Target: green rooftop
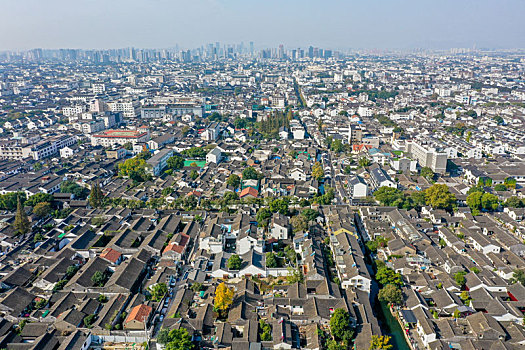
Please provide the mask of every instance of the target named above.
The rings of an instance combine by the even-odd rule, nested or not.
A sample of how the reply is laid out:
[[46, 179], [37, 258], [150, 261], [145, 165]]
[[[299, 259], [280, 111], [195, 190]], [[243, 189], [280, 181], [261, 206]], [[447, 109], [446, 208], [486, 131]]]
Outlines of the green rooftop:
[[193, 163], [196, 163], [198, 167], [202, 168], [203, 167], [206, 165], [206, 161], [202, 160], [185, 160], [184, 162], [184, 166], [189, 166]]

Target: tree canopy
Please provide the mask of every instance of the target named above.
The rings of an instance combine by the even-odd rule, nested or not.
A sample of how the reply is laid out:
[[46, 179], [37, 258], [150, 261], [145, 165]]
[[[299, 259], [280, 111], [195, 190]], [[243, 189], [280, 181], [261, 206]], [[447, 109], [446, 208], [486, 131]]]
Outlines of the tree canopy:
[[175, 155], [169, 158], [168, 157], [167, 164], [168, 168], [172, 169], [173, 170], [178, 170], [184, 167], [184, 158], [178, 155]]
[[336, 341], [344, 341], [348, 343], [353, 336], [353, 328], [351, 323], [350, 314], [344, 309], [340, 308], [335, 310], [330, 319], [330, 330], [332, 335]]
[[230, 288], [223, 282], [217, 286], [215, 292], [214, 307], [217, 312], [222, 313], [226, 312], [231, 305], [233, 301], [234, 291]]
[[456, 204], [456, 199], [455, 195], [450, 192], [448, 186], [444, 184], [435, 184], [429, 188], [425, 191], [425, 195], [426, 203], [431, 206], [435, 209], [440, 209], [451, 210]]
[[324, 178], [324, 171], [320, 162], [317, 162], [313, 165], [312, 170], [312, 177], [317, 180], [320, 181]]
[[380, 301], [384, 301], [395, 305], [401, 305], [403, 301], [403, 295], [401, 289], [395, 285], [391, 284], [388, 284], [382, 288], [379, 292], [378, 297]]
[[135, 181], [142, 182], [149, 180], [150, 176], [146, 172], [146, 160], [135, 157], [126, 160], [118, 165], [118, 170], [119, 176], [126, 176]]
[[248, 167], [243, 170], [242, 175], [243, 180], [258, 180], [262, 179], [263, 176], [254, 168], [252, 167]]
[[231, 270], [238, 270], [240, 269], [242, 264], [242, 260], [238, 255], [234, 254], [230, 256], [230, 257], [228, 260], [227, 267]]

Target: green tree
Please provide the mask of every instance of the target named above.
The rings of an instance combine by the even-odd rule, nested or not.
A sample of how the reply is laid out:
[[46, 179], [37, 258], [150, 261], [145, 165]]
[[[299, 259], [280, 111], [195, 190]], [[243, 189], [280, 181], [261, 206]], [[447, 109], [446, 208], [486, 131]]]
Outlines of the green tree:
[[513, 271], [513, 275], [510, 281], [512, 284], [516, 283], [520, 283], [525, 286], [525, 270], [521, 269], [517, 269]]
[[385, 286], [389, 284], [397, 285], [398, 286], [402, 286], [403, 284], [402, 276], [401, 275], [385, 265], [384, 263], [376, 263], [377, 265], [376, 279], [381, 285]]
[[40, 233], [36, 233], [33, 240], [35, 243], [45, 240], [45, 237]]
[[190, 178], [193, 180], [196, 180], [198, 177], [198, 172], [196, 170], [192, 170], [190, 174]]
[[457, 284], [461, 286], [462, 287], [466, 284], [466, 280], [465, 275], [468, 274], [464, 271], [459, 271], [455, 273], [453, 277]]
[[24, 192], [10, 192], [12, 193], [7, 193], [3, 195], [0, 195], [0, 208], [6, 210], [12, 211], [16, 209], [17, 209], [19, 199], [23, 204], [24, 204], [26, 200], [26, 196]]
[[164, 283], [158, 283], [154, 285], [149, 289], [151, 296], [152, 300], [157, 302], [161, 300], [168, 291], [167, 285]]
[[492, 211], [496, 210], [499, 206], [499, 201], [498, 197], [490, 193], [484, 193], [481, 199], [483, 209], [490, 211]]
[[297, 258], [297, 254], [293, 248], [292, 246], [286, 246], [284, 250], [287, 260], [289, 261], [291, 265], [295, 266], [295, 265]]
[[279, 213], [283, 215], [288, 215], [289, 213], [289, 200], [286, 198], [279, 198], [272, 200], [269, 204], [269, 208], [271, 212], [275, 213]]
[[452, 316], [453, 316], [454, 319], [459, 319], [461, 315], [460, 311], [457, 309], [455, 309]]
[[515, 196], [513, 196], [508, 198], [504, 205], [507, 207], [512, 208], [520, 208], [525, 207], [525, 203], [522, 200]]
[[89, 201], [90, 205], [94, 208], [98, 208], [101, 207], [103, 202], [104, 196], [101, 189], [100, 185], [98, 181], [97, 181], [92, 185], [89, 197]]
[[190, 289], [196, 293], [201, 291], [202, 289], [203, 291], [203, 287], [202, 283], [196, 282], [195, 282], [191, 285]]
[[433, 180], [435, 175], [431, 168], [427, 167], [423, 167], [421, 170], [420, 175], [421, 176], [425, 178], [430, 181]]
[[235, 174], [231, 174], [228, 178], [227, 181], [227, 185], [231, 186], [231, 187], [235, 188], [239, 187], [240, 183], [240, 178], [239, 176]]
[[191, 341], [191, 337], [188, 332], [186, 328], [175, 329], [171, 330], [168, 334], [168, 341], [166, 344], [165, 350], [194, 350], [194, 345]]
[[382, 288], [379, 292], [378, 297], [380, 301], [384, 301], [395, 305], [401, 305], [403, 301], [403, 296], [402, 292], [400, 288], [392, 284], [387, 284], [386, 286]]
[[31, 206], [33, 207], [40, 203], [47, 202], [47, 203], [51, 203], [55, 200], [52, 194], [42, 193], [37, 193], [37, 194], [30, 196], [23, 204], [26, 206]]
[[20, 197], [18, 197], [17, 208], [15, 216], [14, 225], [14, 229], [17, 235], [24, 235], [29, 232], [30, 228], [30, 222], [26, 213]]
[[498, 184], [494, 186], [494, 190], [497, 191], [507, 191], [507, 187], [503, 184]]
[[240, 269], [242, 265], [242, 260], [238, 255], [234, 254], [229, 257], [227, 265], [228, 269], [233, 270], [240, 270]]
[[493, 117], [493, 120], [497, 122], [496, 123], [500, 125], [504, 124], [504, 121], [502, 117], [500, 116], [497, 116]]
[[208, 152], [204, 147], [192, 147], [192, 148], [182, 151], [181, 153], [184, 157], [191, 158], [200, 159], [205, 158]]
[[313, 165], [312, 170], [312, 177], [317, 180], [320, 181], [324, 178], [324, 171], [320, 162], [317, 162]]
[[271, 341], [272, 339], [272, 334], [271, 336], [272, 330], [272, 329], [271, 325], [267, 323], [262, 319], [260, 319], [259, 324], [259, 334], [261, 341]]
[[517, 180], [514, 178], [509, 177], [504, 180], [504, 184], [507, 188], [511, 189], [515, 189], [516, 188]]
[[248, 167], [244, 169], [242, 173], [242, 179], [245, 180], [250, 180], [250, 179], [254, 180], [258, 180], [262, 178], [262, 175], [256, 170], [252, 167]]
[[39, 218], [43, 218], [48, 216], [51, 212], [51, 207], [50, 203], [45, 202], [41, 202], [37, 204], [36, 204], [33, 209], [33, 213]]
[[91, 328], [96, 320], [97, 319], [97, 315], [93, 314], [91, 314], [85, 317], [84, 316], [83, 322], [85, 327], [87, 328]]
[[472, 211], [476, 210], [480, 210], [482, 206], [482, 202], [483, 192], [481, 192], [475, 191], [477, 192], [473, 192], [467, 196], [466, 202]]
[[466, 142], [470, 142], [472, 135], [472, 131], [468, 131], [467, 134], [466, 138]]
[[104, 285], [105, 281], [105, 275], [104, 273], [100, 271], [97, 271], [92, 275], [91, 280], [92, 281], [94, 286], [98, 287], [102, 287]]
[[306, 217], [302, 215], [295, 215], [297, 216], [293, 216], [290, 220], [290, 222], [293, 228], [293, 232], [307, 231], [308, 229], [308, 221]]
[[184, 165], [184, 160], [181, 156], [177, 155], [175, 155], [167, 159], [167, 165], [170, 169], [174, 170], [178, 170], [182, 168]]
[[449, 190], [448, 186], [444, 184], [435, 184], [426, 190], [425, 193], [426, 203], [431, 206], [435, 209], [439, 209], [452, 210], [456, 203], [456, 198]]
[[330, 330], [332, 335], [336, 341], [344, 341], [349, 342], [353, 336], [353, 328], [351, 323], [350, 314], [344, 309], [340, 308], [335, 310], [330, 319]]
[[268, 224], [269, 219], [272, 217], [272, 213], [270, 209], [266, 208], [261, 208], [257, 211], [256, 218], [256, 219], [259, 225], [263, 226], [261, 227], [266, 227]]
[[306, 221], [312, 221], [316, 219], [319, 215], [318, 211], [313, 209], [307, 208], [302, 211], [301, 214], [303, 216], [308, 220]]
[[331, 144], [330, 149], [334, 152], [339, 153], [343, 151], [343, 145], [341, 140], [339, 139], [335, 139]]
[[365, 157], [361, 157], [360, 159], [359, 157], [358, 163], [359, 167], [366, 167], [370, 166], [371, 163], [370, 160]]
[[379, 201], [382, 205], [387, 206], [397, 206], [397, 204], [404, 202], [404, 196], [402, 192], [398, 189], [385, 186], [383, 186], [376, 190], [373, 195], [375, 199]]
[[276, 255], [272, 252], [267, 252], [266, 255], [266, 267], [271, 268], [275, 268], [279, 267], [279, 264]]
[[74, 195], [76, 199], [82, 200], [86, 199], [89, 194], [89, 190], [85, 187], [79, 185], [73, 181], [66, 181], [61, 184], [60, 191], [62, 193], [70, 193]]

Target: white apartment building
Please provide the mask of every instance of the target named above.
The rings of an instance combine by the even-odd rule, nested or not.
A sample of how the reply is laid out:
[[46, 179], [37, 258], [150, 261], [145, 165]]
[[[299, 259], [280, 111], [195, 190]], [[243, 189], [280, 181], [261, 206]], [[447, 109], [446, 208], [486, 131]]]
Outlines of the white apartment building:
[[421, 167], [427, 167], [431, 168], [433, 172], [442, 174], [446, 172], [447, 160], [447, 153], [439, 151], [435, 148], [431, 146], [414, 141], [407, 141], [406, 145], [406, 149], [408, 153], [410, 153], [413, 158], [417, 159]]

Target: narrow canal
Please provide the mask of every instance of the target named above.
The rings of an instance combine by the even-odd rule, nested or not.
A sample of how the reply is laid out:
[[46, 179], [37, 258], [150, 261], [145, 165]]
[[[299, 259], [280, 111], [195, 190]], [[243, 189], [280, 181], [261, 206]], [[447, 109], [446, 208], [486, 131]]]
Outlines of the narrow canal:
[[409, 346], [406, 342], [405, 338], [403, 334], [403, 330], [400, 325], [396, 318], [392, 316], [387, 303], [383, 302], [376, 301], [376, 305], [375, 305], [378, 318], [382, 329], [387, 335], [391, 336], [391, 340], [390, 342], [394, 347], [395, 350], [410, 350]]

